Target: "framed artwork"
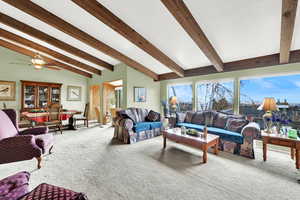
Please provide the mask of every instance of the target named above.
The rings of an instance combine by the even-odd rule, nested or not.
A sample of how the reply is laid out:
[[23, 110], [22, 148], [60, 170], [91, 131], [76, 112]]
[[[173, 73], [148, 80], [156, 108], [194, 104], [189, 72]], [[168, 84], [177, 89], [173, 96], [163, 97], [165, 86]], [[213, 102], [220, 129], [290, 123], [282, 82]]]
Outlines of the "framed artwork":
[[146, 88], [142, 87], [134, 87], [134, 101], [137, 102], [146, 102]]
[[67, 100], [70, 101], [81, 101], [81, 89], [83, 89], [79, 86], [67, 86]]
[[12, 81], [0, 81], [0, 101], [15, 101], [16, 87], [16, 82]]

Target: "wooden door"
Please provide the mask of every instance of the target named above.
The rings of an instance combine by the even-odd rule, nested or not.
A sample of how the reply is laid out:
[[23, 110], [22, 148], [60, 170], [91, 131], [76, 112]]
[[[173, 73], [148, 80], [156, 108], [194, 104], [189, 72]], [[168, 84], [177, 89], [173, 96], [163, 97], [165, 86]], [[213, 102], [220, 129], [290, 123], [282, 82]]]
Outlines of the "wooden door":
[[100, 85], [93, 85], [91, 86], [90, 87], [90, 105], [89, 110], [90, 108], [89, 115], [89, 119], [92, 120], [99, 120], [98, 114], [96, 110], [98, 108], [99, 110], [100, 106]]

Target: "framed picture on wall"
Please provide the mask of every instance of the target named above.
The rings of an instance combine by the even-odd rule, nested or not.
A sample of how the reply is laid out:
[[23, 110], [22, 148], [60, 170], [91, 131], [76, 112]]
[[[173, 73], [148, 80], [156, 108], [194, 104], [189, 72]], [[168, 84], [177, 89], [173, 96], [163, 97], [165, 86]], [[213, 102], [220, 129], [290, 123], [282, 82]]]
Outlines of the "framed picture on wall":
[[146, 102], [146, 88], [142, 87], [134, 87], [134, 101], [137, 102]]
[[81, 92], [82, 88], [79, 86], [67, 86], [67, 100], [70, 101], [81, 101], [82, 90]]
[[16, 82], [12, 81], [0, 81], [0, 101], [15, 101], [16, 87]]

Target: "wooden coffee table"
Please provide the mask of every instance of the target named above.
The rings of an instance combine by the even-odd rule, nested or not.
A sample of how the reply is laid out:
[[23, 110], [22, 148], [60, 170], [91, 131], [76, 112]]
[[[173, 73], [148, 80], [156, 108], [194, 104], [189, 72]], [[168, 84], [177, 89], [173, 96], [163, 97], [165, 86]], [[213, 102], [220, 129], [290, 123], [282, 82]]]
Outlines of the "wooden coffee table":
[[163, 147], [166, 148], [166, 141], [167, 139], [175, 142], [178, 143], [197, 148], [203, 151], [203, 163], [207, 163], [207, 154], [208, 148], [213, 147], [214, 149], [214, 154], [218, 155], [218, 152], [219, 136], [211, 134], [207, 134], [207, 138], [205, 139], [201, 137], [197, 137], [188, 135], [183, 135], [181, 134], [181, 130], [177, 128], [172, 128], [174, 129], [170, 129], [162, 131], [163, 137]]
[[261, 133], [263, 141], [263, 160], [266, 161], [267, 159], [267, 144], [279, 145], [280, 146], [289, 147], [291, 150], [291, 157], [293, 160], [295, 156], [296, 157], [296, 161], [295, 164], [297, 169], [299, 169], [300, 167], [300, 140], [298, 139], [292, 139], [282, 135], [276, 134], [269, 134], [263, 131]]

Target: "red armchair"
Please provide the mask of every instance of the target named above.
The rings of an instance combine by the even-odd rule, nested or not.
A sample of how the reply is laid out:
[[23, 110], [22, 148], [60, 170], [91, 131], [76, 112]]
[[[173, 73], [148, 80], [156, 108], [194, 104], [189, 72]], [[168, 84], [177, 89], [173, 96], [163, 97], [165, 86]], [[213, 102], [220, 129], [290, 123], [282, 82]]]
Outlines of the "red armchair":
[[0, 164], [21, 161], [25, 160], [29, 160], [33, 158], [36, 158], [38, 162], [38, 168], [41, 168], [42, 155], [47, 152], [51, 153], [53, 145], [53, 135], [48, 132], [48, 127], [42, 127], [27, 129], [23, 131], [19, 131], [17, 120], [16, 110], [10, 109], [6, 109], [4, 110], [0, 110]]

